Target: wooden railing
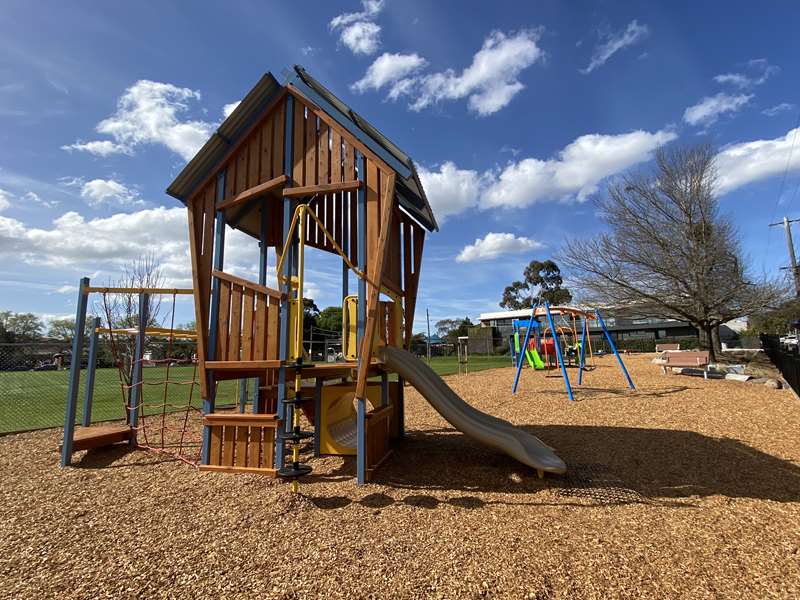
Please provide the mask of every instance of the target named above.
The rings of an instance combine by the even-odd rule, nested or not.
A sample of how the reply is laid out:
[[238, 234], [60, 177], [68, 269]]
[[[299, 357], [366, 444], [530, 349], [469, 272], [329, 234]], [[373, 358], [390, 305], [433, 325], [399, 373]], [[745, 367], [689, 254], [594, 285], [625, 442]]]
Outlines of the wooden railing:
[[204, 425], [210, 428], [209, 460], [207, 465], [201, 465], [199, 469], [208, 471], [239, 472], [275, 475], [274, 460], [275, 436], [279, 422], [275, 415], [235, 414], [212, 414], [204, 416]]
[[279, 306], [281, 295], [278, 291], [214, 269], [211, 275], [218, 280], [220, 288], [216, 351], [214, 355], [214, 361], [257, 361], [278, 360], [279, 321]]
[[370, 480], [374, 472], [386, 458], [390, 455], [391, 451], [389, 443], [390, 439], [390, 423], [392, 415], [394, 411], [393, 406], [389, 405], [366, 413], [365, 431], [366, 443], [366, 480]]

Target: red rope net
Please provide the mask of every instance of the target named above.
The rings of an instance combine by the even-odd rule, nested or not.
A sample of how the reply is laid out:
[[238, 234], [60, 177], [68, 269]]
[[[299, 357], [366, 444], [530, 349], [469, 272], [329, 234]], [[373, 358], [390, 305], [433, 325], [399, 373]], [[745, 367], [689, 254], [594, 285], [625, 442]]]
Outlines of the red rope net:
[[[168, 332], [160, 332], [159, 337], [168, 339], [163, 358], [146, 358], [149, 339], [154, 337], [144, 335], [138, 352], [130, 352], [130, 361], [125, 361], [114, 325], [107, 292], [102, 294], [102, 303], [108, 326], [107, 333], [113, 360], [118, 372], [121, 399], [127, 423], [132, 426], [138, 448], [168, 455], [192, 465], [199, 465], [201, 444], [202, 421], [201, 400], [195, 392], [197, 385], [197, 362], [195, 358], [175, 355], [175, 322], [176, 294], [172, 294], [170, 321]], [[186, 372], [187, 366], [191, 366], [190, 378]]]

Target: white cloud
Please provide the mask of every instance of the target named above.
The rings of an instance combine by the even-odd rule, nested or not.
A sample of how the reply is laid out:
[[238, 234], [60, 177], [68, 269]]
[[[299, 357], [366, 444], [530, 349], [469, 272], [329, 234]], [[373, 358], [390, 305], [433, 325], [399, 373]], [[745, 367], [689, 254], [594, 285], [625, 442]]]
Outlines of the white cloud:
[[12, 195], [8, 192], [0, 188], [0, 212], [1, 212], [9, 208], [11, 204]]
[[344, 44], [354, 53], [367, 55], [375, 53], [380, 45], [380, 37], [381, 27], [375, 23], [369, 22], [358, 22], [344, 28], [340, 35], [340, 40]]
[[479, 195], [483, 184], [481, 175], [473, 170], [460, 169], [452, 162], [448, 161], [442, 164], [437, 171], [430, 171], [420, 166], [419, 174], [423, 187], [438, 221], [442, 224], [450, 216], [458, 214], [478, 205]]
[[384, 6], [384, 0], [362, 0], [362, 11], [358, 12], [340, 14], [332, 19], [329, 24], [331, 29], [336, 29], [356, 22], [374, 19], [382, 10]]
[[713, 124], [718, 120], [719, 116], [725, 113], [732, 113], [741, 110], [753, 98], [753, 94], [745, 95], [745, 94], [733, 95], [721, 92], [714, 96], [701, 99], [698, 103], [687, 108], [684, 113], [683, 120], [687, 123], [693, 126], [701, 125], [706, 126]]
[[107, 180], [101, 179], [93, 179], [93, 180], [83, 183], [81, 187], [81, 195], [91, 206], [99, 206], [105, 203], [114, 202], [123, 205], [137, 204], [142, 202], [137, 191], [129, 188], [123, 184], [112, 179]]
[[498, 31], [493, 32], [485, 39], [481, 48], [473, 57], [471, 64], [458, 75], [453, 69], [422, 76], [413, 80], [413, 85], [405, 84], [405, 93], [416, 97], [410, 106], [412, 110], [418, 111], [440, 101], [467, 98], [469, 109], [483, 116], [496, 112], [507, 105], [515, 95], [526, 87], [517, 79], [521, 71], [544, 59], [544, 53], [538, 45], [542, 29], [520, 31], [511, 35]]
[[579, 71], [584, 74], [590, 73], [597, 68], [603, 65], [617, 52], [642, 40], [649, 32], [647, 25], [641, 25], [635, 19], [627, 25], [626, 29], [615, 34], [609, 34], [605, 36], [606, 40], [604, 43], [595, 46], [590, 63], [585, 69]]
[[242, 101], [236, 101], [231, 103], [225, 104], [223, 107], [223, 114], [224, 118], [228, 118], [239, 105]]
[[483, 208], [499, 207], [510, 208], [527, 206], [540, 201], [565, 199], [574, 196], [581, 202], [597, 191], [599, 184], [608, 177], [621, 172], [636, 164], [650, 159], [657, 148], [675, 139], [677, 134], [669, 130], [661, 130], [653, 133], [637, 130], [626, 134], [612, 135], [590, 134], [581, 136], [568, 145], [554, 158], [546, 160], [527, 158], [508, 164], [481, 194], [481, 204]]
[[35, 203], [43, 206], [47, 208], [53, 208], [59, 204], [59, 202], [54, 200], [47, 200], [42, 198], [36, 193], [32, 191], [28, 191], [23, 195], [23, 199], [29, 202]]
[[137, 146], [145, 144], [161, 144], [189, 161], [212, 134], [216, 124], [199, 120], [181, 120], [181, 115], [189, 110], [189, 102], [199, 100], [200, 92], [166, 83], [143, 80], [139, 80], [118, 99], [116, 114], [98, 123], [96, 132], [111, 136], [114, 141], [80, 142], [61, 148], [93, 152], [100, 155], [123, 152], [131, 154]]
[[770, 65], [766, 59], [753, 59], [744, 64], [751, 73], [726, 73], [715, 76], [714, 81], [720, 84], [727, 84], [732, 85], [741, 89], [751, 88], [763, 84], [772, 76], [780, 72], [780, 68], [774, 65]]
[[77, 292], [77, 286], [68, 284], [64, 285], [55, 288], [54, 292], [61, 294], [72, 294]]
[[132, 150], [127, 146], [107, 140], [99, 140], [84, 142], [80, 141], [67, 145], [62, 145], [61, 149], [70, 152], [76, 151], [83, 152], [87, 152], [98, 156], [105, 157], [116, 154], [121, 154], [132, 155]]
[[717, 165], [718, 173], [717, 190], [719, 194], [724, 194], [749, 183], [787, 172], [800, 171], [800, 127], [789, 131], [785, 136], [767, 140], [755, 140], [731, 145], [724, 148], [717, 154]]
[[362, 11], [357, 12], [340, 14], [332, 19], [329, 24], [331, 31], [339, 30], [340, 41], [356, 54], [364, 54], [368, 55], [376, 52], [380, 45], [380, 37], [381, 27], [373, 21], [382, 10], [384, 6], [383, 0], [362, 0]]
[[784, 112], [794, 110], [796, 107], [796, 105], [791, 103], [784, 102], [779, 104], [761, 111], [765, 116], [773, 117]]
[[[350, 86], [352, 90], [362, 93], [370, 89], [378, 90], [386, 85], [395, 83], [424, 67], [428, 63], [424, 58], [416, 54], [400, 54], [384, 53], [371, 64], [362, 78]], [[400, 92], [394, 92], [395, 97]]]
[[518, 237], [511, 233], [498, 233], [490, 232], [483, 239], [477, 238], [473, 244], [465, 246], [456, 258], [456, 262], [470, 262], [482, 260], [490, 260], [505, 254], [517, 254], [531, 251], [545, 246], [541, 242], [522, 236]]
[[419, 173], [424, 188], [437, 218], [442, 222], [448, 218], [473, 208], [485, 209], [498, 208], [521, 208], [538, 202], [566, 200], [572, 198], [583, 201], [596, 192], [602, 181], [635, 165], [650, 159], [656, 149], [675, 139], [677, 135], [668, 128], [653, 133], [640, 130], [618, 135], [590, 134], [578, 137], [559, 152], [556, 157], [546, 160], [527, 158], [510, 162], [500, 170], [491, 170], [480, 173], [474, 170], [459, 169], [452, 161], [445, 162], [436, 171], [420, 168]]

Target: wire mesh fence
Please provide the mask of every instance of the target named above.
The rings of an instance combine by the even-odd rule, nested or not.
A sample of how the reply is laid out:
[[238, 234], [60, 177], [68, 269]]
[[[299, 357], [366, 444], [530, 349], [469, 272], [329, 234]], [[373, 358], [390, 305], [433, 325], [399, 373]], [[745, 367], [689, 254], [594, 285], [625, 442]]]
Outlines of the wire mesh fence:
[[[63, 426], [72, 354], [70, 343], [45, 341], [8, 344], [0, 344], [0, 434]], [[196, 377], [193, 361], [195, 346], [193, 341], [182, 342], [181, 348], [170, 348], [170, 356], [177, 359], [168, 365], [163, 360], [163, 341], [151, 340], [146, 346], [142, 369], [143, 381], [142, 389], [144, 410], [151, 414], [162, 410], [165, 405], [167, 411], [182, 410], [190, 404], [199, 408], [201, 401], [198, 390], [186, 384]], [[99, 339], [94, 384], [92, 388], [91, 423], [125, 419], [129, 388], [114, 360], [109, 340]], [[237, 381], [219, 382], [217, 389], [217, 405], [222, 407], [238, 405], [242, 383]], [[86, 390], [88, 342], [81, 353], [81, 375], [78, 393], [76, 422], [80, 424], [83, 419], [83, 407]], [[124, 350], [117, 347], [117, 356], [123, 356]]]

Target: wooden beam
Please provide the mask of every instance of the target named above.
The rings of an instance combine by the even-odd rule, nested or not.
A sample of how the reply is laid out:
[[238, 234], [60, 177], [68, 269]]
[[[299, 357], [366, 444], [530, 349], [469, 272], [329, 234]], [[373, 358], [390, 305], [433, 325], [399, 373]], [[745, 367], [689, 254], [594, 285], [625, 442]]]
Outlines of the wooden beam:
[[218, 205], [215, 209], [224, 211], [228, 209], [243, 205], [254, 199], [286, 184], [289, 179], [286, 175], [281, 175], [265, 182], [245, 190], [240, 193], [234, 198]]
[[206, 361], [205, 366], [207, 370], [235, 370], [239, 371], [262, 370], [277, 368], [281, 366], [281, 361], [277, 360], [263, 360], [241, 361]]
[[212, 270], [212, 276], [242, 287], [247, 288], [272, 297], [280, 301], [284, 296], [278, 291], [273, 289], [218, 270]]
[[356, 180], [342, 182], [321, 184], [308, 186], [285, 188], [283, 191], [283, 198], [296, 198], [308, 196], [312, 196], [316, 194], [326, 194], [331, 193], [357, 191], [361, 186], [361, 182]]
[[194, 293], [193, 289], [177, 288], [157, 288], [135, 287], [130, 288], [120, 287], [85, 287], [83, 291], [87, 294], [90, 293], [121, 293], [138, 294], [143, 293], [150, 294], [181, 295], [189, 295]]
[[[377, 314], [377, 309], [383, 271], [387, 250], [389, 246], [388, 240], [394, 202], [395, 182], [395, 171], [389, 171], [387, 183], [382, 201], [381, 219], [380, 223], [381, 231], [377, 245], [377, 256], [369, 258], [374, 261], [374, 285], [369, 285], [367, 297], [367, 316], [364, 334], [359, 351], [359, 362], [355, 398], [360, 399], [365, 397], [367, 378], [370, 362], [373, 338], [376, 330]], [[378, 225], [373, 223], [373, 227]]]

